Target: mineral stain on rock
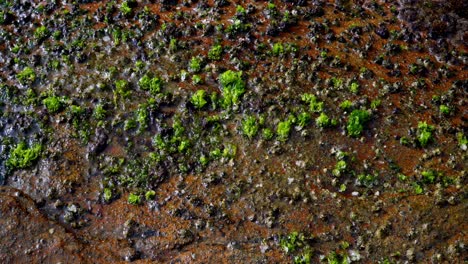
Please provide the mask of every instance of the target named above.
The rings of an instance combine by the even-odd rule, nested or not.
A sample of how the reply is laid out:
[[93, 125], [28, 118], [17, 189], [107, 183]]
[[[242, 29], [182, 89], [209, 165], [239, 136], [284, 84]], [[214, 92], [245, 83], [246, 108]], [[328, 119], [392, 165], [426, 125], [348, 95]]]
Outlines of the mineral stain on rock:
[[181, 1], [0, 1], [0, 245], [1, 263], [114, 263], [118, 262], [157, 263], [461, 263], [466, 260], [467, 164], [468, 21], [465, 1]]

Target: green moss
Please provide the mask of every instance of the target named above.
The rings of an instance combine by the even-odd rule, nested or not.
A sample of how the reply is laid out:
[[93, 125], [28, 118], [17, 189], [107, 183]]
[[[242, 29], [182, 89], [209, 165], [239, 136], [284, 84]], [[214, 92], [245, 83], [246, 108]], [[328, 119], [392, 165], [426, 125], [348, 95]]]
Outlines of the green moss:
[[39, 26], [41, 27], [36, 28], [34, 32], [34, 37], [38, 40], [43, 40], [48, 37], [49, 33], [50, 33], [48, 29], [44, 26]]
[[62, 36], [62, 32], [59, 30], [57, 30], [53, 32], [52, 35], [55, 40], [60, 40], [60, 39]]
[[149, 116], [149, 112], [146, 105], [145, 106], [144, 104], [139, 106], [136, 112], [136, 118], [140, 126], [140, 130], [146, 129], [148, 126]]
[[123, 1], [119, 9], [121, 13], [125, 16], [127, 16], [131, 15], [133, 10], [132, 9], [131, 5], [133, 4], [133, 1]]
[[38, 159], [42, 150], [42, 145], [38, 143], [34, 144], [29, 148], [27, 146], [25, 142], [20, 142], [15, 148], [10, 151], [10, 155], [5, 164], [11, 169], [19, 169], [26, 168], [32, 165], [34, 161]]
[[190, 100], [192, 104], [193, 104], [195, 108], [200, 109], [202, 108], [208, 103], [206, 99], [206, 91], [204, 90], [197, 90], [192, 96]]
[[[38, 98], [35, 92], [32, 88], [29, 88], [26, 92], [26, 105], [32, 105], [36, 106], [37, 104]], [[0, 89], [1, 91], [1, 87]]]
[[275, 43], [272, 48], [272, 53], [274, 56], [278, 56], [284, 53], [284, 48], [282, 43]]
[[298, 264], [311, 264], [311, 252], [309, 243], [309, 239], [303, 233], [299, 233], [294, 231], [288, 235], [280, 237], [280, 246], [286, 254], [293, 256], [293, 263]]
[[381, 104], [381, 100], [380, 99], [376, 99], [376, 100], [371, 101], [370, 106], [370, 108], [374, 110], [378, 108]]
[[175, 118], [173, 125], [174, 137], [178, 138], [182, 137], [185, 131], [185, 129], [180, 119], [179, 118]]
[[150, 77], [150, 76], [146, 74], [141, 78], [140, 79], [138, 83], [141, 90], [149, 90], [152, 95], [157, 95], [161, 90], [162, 85], [162, 81], [160, 77], [154, 76], [156, 77]]
[[320, 55], [321, 58], [325, 59], [329, 56], [328, 55], [327, 51], [321, 51], [319, 55]]
[[288, 120], [280, 122], [279, 123], [276, 130], [278, 138], [280, 141], [284, 141], [288, 139], [289, 135], [291, 130], [292, 124], [291, 120]]
[[364, 110], [357, 109], [352, 111], [349, 117], [347, 125], [347, 131], [349, 136], [356, 137], [360, 136], [364, 127], [365, 124], [369, 121], [371, 116], [369, 112], [365, 110]]
[[15, 44], [12, 48], [11, 46], [11, 52], [15, 54], [19, 53], [21, 49], [21, 46], [19, 44]]
[[315, 95], [307, 93], [301, 95], [301, 100], [306, 103], [309, 104], [310, 111], [313, 112], [319, 112], [323, 111], [323, 102], [319, 101]]
[[253, 116], [247, 116], [242, 122], [242, 130], [244, 134], [245, 135], [249, 138], [251, 139], [252, 138], [257, 134], [259, 127], [257, 119]]
[[316, 121], [317, 126], [323, 128], [331, 126], [332, 123], [330, 119], [324, 112], [320, 113], [319, 117], [317, 117], [315, 121]]
[[444, 115], [448, 115], [452, 112], [451, 111], [450, 107], [449, 107], [445, 105], [440, 105], [439, 108], [440, 113], [442, 113]]
[[192, 83], [196, 85], [198, 84], [202, 84], [203, 82], [203, 80], [201, 76], [196, 74], [192, 76]]
[[199, 159], [200, 164], [203, 166], [207, 166], [209, 162], [209, 158], [207, 156], [203, 155], [201, 155]]
[[111, 33], [112, 37], [114, 41], [115, 46], [118, 46], [119, 45], [122, 38], [122, 32], [120, 28], [114, 28]]
[[398, 173], [397, 176], [398, 180], [402, 182], [405, 182], [408, 178], [409, 177], [404, 174], [400, 173]]
[[0, 10], [0, 25], [4, 24], [5, 22], [5, 17], [7, 13], [7, 11], [5, 10]]
[[147, 201], [154, 200], [155, 196], [156, 198], [156, 192], [154, 190], [150, 190], [145, 193], [145, 198]]
[[178, 147], [178, 152], [181, 153], [186, 153], [189, 149], [191, 145], [189, 141], [187, 140], [181, 140]]
[[306, 112], [302, 112], [297, 116], [297, 120], [298, 126], [302, 128], [308, 125], [310, 122], [312, 118], [310, 114]]
[[110, 188], [104, 188], [103, 193], [103, 197], [104, 201], [109, 202], [111, 201], [109, 200], [111, 200], [113, 196], [112, 191]]
[[226, 29], [226, 33], [234, 34], [248, 31], [252, 26], [251, 24], [242, 22], [240, 19], [234, 19], [233, 23], [229, 25]]
[[344, 82], [343, 79], [334, 77], [333, 78], [332, 76], [331, 81], [335, 89], [338, 89], [342, 87]]
[[217, 148], [216, 148], [210, 151], [210, 158], [215, 159], [213, 160], [218, 159], [222, 157], [222, 154], [221, 149]]
[[16, 75], [17, 79], [22, 83], [31, 83], [35, 81], [36, 79], [36, 75], [35, 71], [31, 68], [29, 67], [25, 67], [23, 70]]
[[352, 82], [349, 88], [352, 93], [357, 94], [359, 90], [359, 84], [356, 82]]
[[357, 179], [359, 184], [363, 185], [367, 187], [371, 187], [376, 181], [377, 180], [377, 176], [376, 175], [361, 173], [363, 174], [359, 174]]
[[130, 86], [129, 82], [125, 80], [118, 80], [116, 81], [115, 82], [115, 87], [114, 94], [119, 96], [123, 98], [128, 98], [130, 95], [131, 91], [129, 90]]
[[400, 141], [400, 144], [406, 146], [410, 144], [408, 143], [410, 143], [408, 138], [403, 136], [404, 137], [401, 137], [399, 141]]
[[129, 204], [138, 205], [141, 203], [141, 199], [140, 195], [134, 194], [135, 193], [130, 193], [128, 197], [128, 202]]
[[421, 173], [422, 177], [422, 181], [427, 184], [431, 184], [435, 182], [437, 178], [438, 174], [436, 171], [432, 170], [426, 170]]
[[312, 260], [312, 253], [309, 251], [308, 251], [296, 256], [294, 256], [293, 262], [294, 260], [294, 264], [310, 264]]
[[328, 264], [347, 264], [349, 263], [348, 258], [345, 254], [337, 254], [336, 252], [332, 252], [326, 257], [327, 259]]
[[83, 107], [76, 105], [71, 105], [69, 109], [70, 114], [74, 117], [79, 118], [83, 116], [85, 112], [85, 108], [84, 110]]
[[240, 5], [237, 5], [236, 8], [236, 13], [241, 14], [245, 14], [246, 12], [245, 8]]
[[340, 108], [344, 110], [348, 110], [352, 108], [353, 105], [351, 101], [347, 100], [343, 101], [340, 105]]
[[105, 110], [103, 105], [101, 104], [97, 104], [94, 110], [93, 115], [97, 120], [103, 120], [106, 116], [106, 110]]
[[459, 147], [465, 150], [467, 149], [468, 141], [467, 137], [461, 132], [457, 133], [456, 135], [458, 143]]
[[424, 190], [421, 184], [415, 182], [414, 184], [413, 182], [413, 190], [415, 194], [419, 195], [424, 193]]
[[428, 146], [426, 145], [434, 140], [432, 132], [435, 130], [434, 126], [430, 125], [428, 125], [425, 121], [423, 122], [419, 122], [418, 124], [417, 139], [420, 145], [423, 147]]
[[221, 44], [216, 44], [212, 46], [208, 53], [208, 57], [209, 59], [217, 61], [220, 60], [223, 52], [223, 48]]
[[153, 145], [156, 149], [162, 150], [166, 150], [168, 146], [167, 142], [163, 138], [160, 134], [158, 134], [154, 136], [152, 141]]
[[137, 127], [137, 122], [132, 118], [125, 120], [124, 125], [124, 130], [127, 131], [133, 129]]
[[283, 250], [288, 254], [293, 252], [297, 250], [300, 246], [301, 247], [304, 242], [304, 235], [297, 232], [291, 232], [290, 234], [280, 239], [280, 245]]
[[202, 59], [198, 57], [192, 57], [189, 64], [189, 71], [196, 73], [201, 71], [202, 65]]
[[222, 154], [223, 157], [226, 158], [230, 158], [230, 159], [235, 157], [237, 152], [237, 146], [233, 144], [226, 144], [224, 147]]
[[337, 177], [344, 175], [342, 174], [347, 171], [348, 166], [347, 162], [343, 160], [339, 160], [335, 165], [334, 169], [332, 170], [332, 174]]
[[171, 38], [170, 40], [169, 47], [170, 51], [174, 52], [177, 51], [178, 47], [178, 40], [174, 38]]
[[242, 72], [240, 71], [237, 72], [229, 70], [221, 74], [219, 78], [221, 85], [223, 98], [222, 100], [222, 104], [224, 108], [228, 108], [239, 103], [239, 99], [245, 92], [245, 83], [242, 77]]
[[42, 100], [43, 104], [50, 113], [55, 113], [62, 109], [62, 103], [59, 97], [54, 96], [50, 96]]
[[272, 139], [274, 135], [273, 131], [269, 128], [264, 128], [262, 131], [262, 137], [266, 140], [270, 140]]

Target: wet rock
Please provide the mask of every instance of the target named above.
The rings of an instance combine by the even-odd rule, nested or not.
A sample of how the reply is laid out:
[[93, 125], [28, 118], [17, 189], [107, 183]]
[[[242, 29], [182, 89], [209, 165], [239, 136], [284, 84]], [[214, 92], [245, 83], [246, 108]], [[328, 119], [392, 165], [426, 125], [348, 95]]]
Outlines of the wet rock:
[[108, 136], [104, 129], [100, 128], [97, 128], [95, 132], [95, 137], [93, 141], [88, 145], [88, 150], [89, 152], [94, 154], [98, 154], [104, 150], [107, 147], [108, 143]]
[[415, 249], [413, 248], [409, 248], [406, 252], [406, 258], [407, 256], [408, 260], [412, 261], [413, 260], [415, 256], [415, 251], [414, 253]]
[[389, 36], [390, 35], [388, 30], [386, 26], [384, 24], [380, 24], [382, 25], [379, 25], [379, 27], [375, 29], [375, 33], [379, 36], [384, 39], [387, 39]]
[[131, 262], [137, 259], [139, 254], [138, 253], [135, 249], [128, 247], [126, 248], [120, 249], [119, 253], [121, 257], [124, 261]]
[[[0, 215], [1, 213], [0, 224], [2, 227], [0, 231], [0, 258], [7, 263], [23, 263], [46, 262], [52, 263], [89, 262], [88, 258], [93, 255], [86, 255], [86, 247], [76, 240], [72, 234], [67, 233], [65, 229], [56, 223], [47, 219], [40, 213], [35, 204], [31, 199], [21, 192], [12, 188], [1, 187], [0, 190]], [[95, 255], [101, 254], [98, 249], [94, 249]]]

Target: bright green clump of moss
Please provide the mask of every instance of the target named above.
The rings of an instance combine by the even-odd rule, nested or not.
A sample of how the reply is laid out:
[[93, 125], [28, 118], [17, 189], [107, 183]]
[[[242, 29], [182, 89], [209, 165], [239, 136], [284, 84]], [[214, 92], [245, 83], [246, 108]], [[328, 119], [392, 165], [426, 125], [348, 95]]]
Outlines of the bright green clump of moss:
[[103, 193], [103, 197], [105, 202], [110, 202], [111, 198], [112, 200], [113, 193], [112, 195], [112, 190], [108, 188], [104, 188]]
[[309, 104], [310, 110], [312, 112], [321, 112], [323, 109], [323, 102], [319, 101], [315, 95], [307, 93], [301, 95], [301, 100], [306, 103]]
[[141, 199], [140, 195], [135, 194], [131, 193], [130, 193], [128, 197], [128, 203], [130, 204], [137, 205], [141, 203]]
[[202, 59], [198, 57], [192, 57], [189, 64], [189, 70], [192, 72], [196, 73], [201, 71], [202, 65]]
[[219, 80], [221, 85], [223, 98], [222, 99], [222, 103], [223, 107], [228, 108], [238, 103], [240, 98], [245, 92], [245, 83], [242, 77], [242, 71], [235, 72], [235, 71], [228, 70], [220, 75]]
[[48, 36], [50, 32], [49, 31], [45, 26], [41, 26], [37, 28], [36, 28], [34, 32], [34, 37], [39, 40], [43, 40], [44, 39]]
[[23, 70], [16, 75], [17, 79], [22, 83], [31, 82], [31, 83], [35, 81], [36, 77], [36, 73], [35, 72], [32, 68], [28, 67], [25, 67]]
[[417, 139], [421, 146], [424, 147], [433, 140], [433, 134], [432, 134], [435, 129], [434, 126], [430, 125], [429, 125], [425, 122], [419, 122], [418, 124]]
[[192, 104], [193, 104], [195, 108], [200, 109], [202, 108], [208, 103], [206, 99], [206, 91], [204, 90], [197, 90], [192, 96], [190, 100]]
[[203, 78], [199, 75], [196, 74], [192, 76], [192, 83], [195, 85], [204, 83], [203, 82]]
[[55, 96], [49, 96], [42, 101], [47, 110], [51, 113], [55, 113], [59, 111], [62, 107], [62, 103], [59, 97]]
[[275, 43], [272, 48], [272, 53], [274, 56], [278, 56], [284, 53], [284, 48], [282, 43]]
[[154, 200], [154, 199], [156, 196], [156, 192], [153, 190], [148, 190], [145, 194], [145, 200], [150, 201], [150, 200]]
[[221, 44], [214, 44], [210, 50], [209, 50], [208, 54], [208, 58], [212, 60], [220, 60], [223, 52], [223, 48]]
[[262, 138], [266, 140], [269, 140], [273, 138], [274, 134], [274, 132], [269, 128], [264, 128], [262, 131]]
[[38, 143], [34, 144], [32, 147], [28, 148], [25, 142], [20, 142], [15, 148], [10, 151], [10, 155], [7, 161], [6, 160], [6, 165], [11, 169], [19, 169], [28, 167], [32, 165], [34, 161], [38, 159], [42, 150], [42, 145]]
[[143, 130], [147, 128], [148, 127], [149, 113], [149, 112], [146, 105], [140, 105], [136, 112], [136, 118], [140, 126], [140, 129]]
[[257, 134], [259, 127], [257, 119], [253, 116], [247, 116], [242, 122], [242, 130], [245, 135], [249, 138], [251, 139], [252, 138]]
[[306, 126], [310, 123], [311, 119], [312, 118], [310, 114], [306, 112], [301, 112], [297, 117], [298, 120], [297, 121], [299, 127], [302, 128]]
[[113, 92], [117, 95], [119, 95], [123, 98], [127, 98], [129, 95], [130, 97], [130, 92], [129, 88], [130, 86], [128, 82], [129, 81], [123, 80], [117, 80], [116, 82], [115, 80], [115, 84], [116, 90]]
[[127, 17], [131, 15], [133, 11], [133, 7], [136, 5], [136, 1], [134, 0], [126, 0], [128, 1], [123, 1], [119, 8], [121, 13], [125, 16], [127, 16]]
[[435, 182], [438, 176], [438, 172], [434, 170], [427, 170], [422, 172], [421, 173], [423, 182], [427, 184], [431, 184]]
[[160, 77], [150, 77], [150, 76], [146, 74], [141, 78], [140, 79], [138, 83], [141, 90], [149, 90], [152, 95], [154, 95], [158, 94], [161, 90], [162, 85], [162, 81]]
[[291, 130], [292, 124], [291, 120], [287, 120], [279, 123], [278, 122], [277, 131], [278, 138], [280, 141], [284, 141], [288, 139], [289, 135]]
[[349, 136], [356, 137], [360, 136], [364, 127], [364, 126], [370, 119], [371, 115], [368, 111], [364, 110], [357, 109], [352, 111], [349, 117], [347, 125], [347, 131]]
[[330, 119], [324, 112], [320, 113], [319, 117], [317, 117], [315, 121], [316, 121], [317, 126], [323, 128], [331, 126], [332, 123]]
[[344, 160], [338, 160], [336, 164], [333, 170], [332, 169], [332, 174], [337, 177], [341, 176], [347, 170], [348, 166], [347, 162]]
[[349, 88], [352, 93], [357, 94], [359, 90], [359, 84], [357, 82], [353, 82], [351, 83]]
[[344, 110], [347, 110], [352, 108], [353, 104], [350, 100], [346, 100], [344, 101], [340, 104], [340, 108]]
[[444, 115], [449, 115], [451, 112], [450, 106], [449, 108], [447, 105], [440, 105], [439, 109], [440, 113], [442, 113]]

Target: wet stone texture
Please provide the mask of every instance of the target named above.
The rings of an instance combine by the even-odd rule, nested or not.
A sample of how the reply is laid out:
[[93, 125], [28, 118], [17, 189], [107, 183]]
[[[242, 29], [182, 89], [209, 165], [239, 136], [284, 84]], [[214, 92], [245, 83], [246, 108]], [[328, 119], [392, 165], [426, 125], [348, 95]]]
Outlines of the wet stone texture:
[[109, 0], [103, 1], [0, 1], [0, 263], [352, 263], [467, 263], [467, 163], [468, 21], [466, 1], [346, 1], [318, 0], [296, 1], [183, 1]]

